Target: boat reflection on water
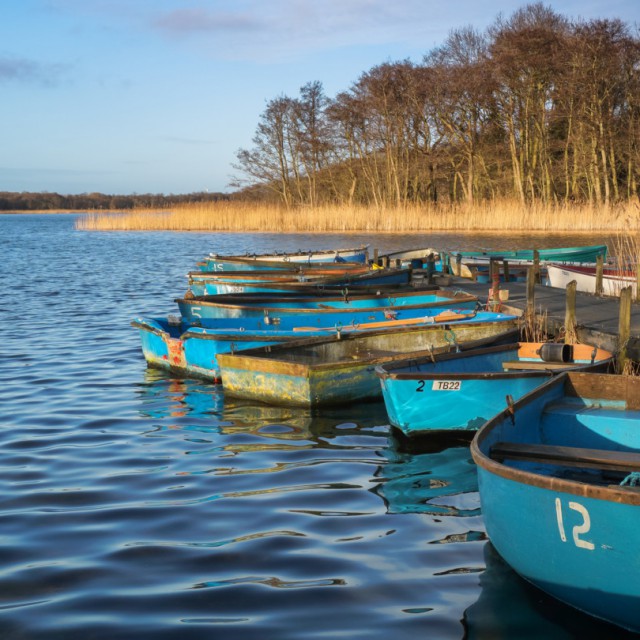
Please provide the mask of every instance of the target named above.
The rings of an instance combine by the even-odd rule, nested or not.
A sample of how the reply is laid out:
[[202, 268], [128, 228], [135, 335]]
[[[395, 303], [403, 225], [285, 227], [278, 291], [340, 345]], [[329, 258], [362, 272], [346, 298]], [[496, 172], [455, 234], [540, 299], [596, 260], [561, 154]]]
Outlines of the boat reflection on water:
[[388, 420], [383, 402], [365, 403], [348, 407], [339, 407], [323, 410], [286, 406], [269, 405], [225, 396], [222, 387], [201, 380], [173, 377], [170, 373], [157, 369], [147, 368], [144, 374], [144, 381], [139, 388], [140, 406], [138, 410], [142, 417], [159, 419], [158, 429], [177, 429], [229, 435], [248, 435], [276, 440], [309, 441], [309, 447], [331, 442], [336, 445], [348, 446], [346, 439], [352, 436], [358, 439], [358, 445], [363, 446], [363, 439], [373, 435], [376, 447], [385, 447], [388, 430]]
[[516, 574], [499, 555], [491, 543], [487, 542], [484, 548], [485, 570], [478, 576], [481, 590], [478, 600], [466, 610], [462, 621], [465, 629], [464, 640], [495, 640], [499, 638], [525, 640], [538, 640], [542, 638], [557, 640], [616, 638], [616, 640], [637, 639], [637, 635], [596, 619], [556, 600], [538, 589]]
[[139, 414], [145, 418], [156, 418], [160, 419], [169, 418], [200, 417], [220, 417], [223, 407], [223, 393], [212, 385], [206, 385], [199, 381], [173, 377], [160, 370], [148, 368], [144, 372], [144, 379], [138, 388], [138, 394], [140, 401]]
[[408, 449], [405, 441], [392, 434], [389, 438], [389, 446], [379, 452], [387, 460], [374, 475], [380, 480], [374, 491], [385, 501], [388, 513], [422, 513], [437, 516], [477, 516], [480, 512], [476, 468], [471, 457], [468, 444], [469, 437], [464, 434], [425, 438]]

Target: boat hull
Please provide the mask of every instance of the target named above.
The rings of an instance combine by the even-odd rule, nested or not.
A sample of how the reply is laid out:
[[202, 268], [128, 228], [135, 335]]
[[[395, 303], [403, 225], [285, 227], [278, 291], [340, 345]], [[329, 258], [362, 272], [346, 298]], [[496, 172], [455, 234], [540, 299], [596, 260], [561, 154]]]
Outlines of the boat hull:
[[[547, 343], [546, 347], [555, 361], [544, 360], [538, 355], [543, 343], [518, 343], [510, 345], [493, 346], [457, 354], [446, 354], [378, 367], [376, 373], [380, 379], [384, 401], [391, 424], [405, 436], [412, 437], [435, 431], [476, 430], [511, 401], [516, 400], [533, 390], [554, 375], [570, 369], [577, 370], [606, 371], [613, 363], [613, 353], [585, 345], [567, 345]], [[562, 353], [571, 354], [570, 361], [563, 361]]]
[[[560, 288], [566, 288], [571, 281], [575, 281], [577, 290], [582, 292], [596, 294], [596, 267], [583, 267], [564, 265], [551, 265], [547, 267], [548, 278], [550, 286]], [[602, 280], [602, 294], [609, 296], [619, 296], [623, 288], [630, 286], [635, 297], [637, 289], [637, 276], [623, 275], [609, 269], [604, 269]]]
[[331, 322], [338, 322], [341, 315], [357, 312], [367, 313], [386, 309], [391, 312], [412, 308], [417, 309], [422, 308], [424, 315], [429, 315], [429, 309], [436, 313], [443, 309], [472, 309], [477, 307], [477, 297], [467, 294], [453, 294], [443, 291], [409, 289], [390, 293], [360, 295], [357, 291], [341, 296], [293, 297], [264, 296], [253, 299], [241, 296], [198, 296], [176, 300], [182, 317], [193, 323], [200, 323], [204, 326], [211, 320], [222, 318], [252, 318], [268, 316], [273, 319], [297, 315], [305, 315], [309, 317], [319, 317], [333, 314], [338, 316]]
[[298, 293], [302, 295], [312, 295], [315, 291], [325, 288], [334, 288], [338, 291], [344, 287], [354, 288], [387, 285], [408, 285], [411, 280], [411, 271], [406, 269], [370, 271], [353, 275], [343, 274], [338, 276], [316, 277], [301, 274], [293, 279], [271, 279], [264, 277], [259, 280], [248, 277], [243, 281], [233, 278], [218, 275], [214, 278], [209, 279], [196, 276], [191, 276], [189, 280], [189, 288], [196, 295], [245, 294], [276, 293]]
[[[489, 537], [500, 555], [522, 576], [551, 595], [585, 612], [636, 632], [640, 631], [640, 558], [635, 545], [640, 525], [640, 489], [624, 487], [625, 469], [637, 469], [640, 462], [640, 379], [623, 376], [565, 373], [553, 379], [515, 404], [512, 412], [503, 412], [483, 426], [472, 442], [471, 451], [478, 468], [479, 487], [483, 516]], [[586, 460], [592, 459], [593, 463], [555, 462], [533, 456], [530, 447], [538, 445], [563, 454], [581, 446]], [[506, 462], [492, 452], [505, 448], [503, 442], [519, 444], [530, 456]], [[610, 464], [620, 464], [620, 470], [603, 472], [603, 463], [591, 458], [593, 450]]]
[[368, 246], [334, 250], [268, 254], [257, 254], [241, 256], [228, 256], [216, 254], [211, 254], [199, 266], [206, 271], [260, 270], [282, 268], [283, 265], [294, 265], [313, 264], [321, 262], [336, 263], [351, 262], [364, 264], [368, 262]]
[[454, 342], [459, 345], [483, 339], [488, 343], [514, 335], [517, 330], [517, 318], [496, 314], [496, 320], [487, 322], [462, 322], [454, 326], [445, 324], [426, 328], [418, 327], [405, 328], [398, 331], [373, 332], [358, 336], [353, 335], [329, 340], [312, 339], [271, 348], [255, 349], [234, 354], [222, 354], [218, 357], [225, 394], [269, 403], [310, 407], [334, 405], [343, 403], [381, 398], [381, 388], [375, 372], [376, 365], [407, 357], [408, 353], [418, 352], [425, 355], [436, 350], [450, 350]]
[[266, 324], [262, 318], [220, 319], [211, 322], [209, 327], [190, 326], [186, 321], [172, 318], [137, 318], [131, 324], [139, 330], [143, 355], [150, 366], [169, 370], [182, 376], [203, 378], [218, 382], [220, 378], [218, 354], [295, 341], [307, 336], [328, 337], [345, 334], [387, 330], [397, 330], [405, 326], [430, 326], [436, 323], [453, 325], [457, 322], [480, 320], [489, 314], [465, 310], [447, 311], [435, 316], [425, 316], [420, 309], [402, 313], [400, 318], [388, 319], [382, 311], [366, 314], [350, 314], [350, 324], [331, 324], [320, 326], [319, 321], [332, 316], [310, 318], [293, 316], [282, 319], [280, 324]]
[[[557, 248], [537, 249], [538, 257], [541, 262], [578, 262], [595, 263], [599, 255], [605, 260], [608, 250], [607, 244], [575, 247]], [[495, 251], [462, 251], [455, 252], [449, 255], [449, 260], [455, 262], [455, 257], [460, 256], [463, 260], [468, 259], [491, 259], [521, 261], [534, 261], [534, 250]]]

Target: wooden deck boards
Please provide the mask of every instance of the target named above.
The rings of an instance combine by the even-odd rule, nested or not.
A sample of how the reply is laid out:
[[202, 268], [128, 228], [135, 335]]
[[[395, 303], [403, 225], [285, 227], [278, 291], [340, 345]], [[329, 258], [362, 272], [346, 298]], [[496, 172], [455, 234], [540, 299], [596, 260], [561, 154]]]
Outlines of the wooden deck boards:
[[[578, 324], [578, 337], [581, 341], [591, 343], [611, 351], [616, 351], [617, 345], [620, 300], [615, 297], [598, 297], [594, 295], [578, 292], [576, 296], [576, 317]], [[546, 314], [550, 331], [555, 331], [564, 326], [566, 303], [566, 293], [564, 289], [535, 285], [535, 308], [537, 314]], [[501, 289], [508, 290], [510, 299], [502, 304], [501, 311], [522, 315], [526, 307], [526, 282], [511, 282], [507, 285], [501, 283]], [[477, 296], [482, 303], [486, 303], [490, 288], [490, 284], [474, 282], [465, 278], [451, 277], [451, 285], [446, 288], [456, 291], [460, 290]], [[629, 357], [636, 361], [640, 361], [640, 304], [634, 303], [632, 307], [631, 324], [631, 338], [627, 347]]]

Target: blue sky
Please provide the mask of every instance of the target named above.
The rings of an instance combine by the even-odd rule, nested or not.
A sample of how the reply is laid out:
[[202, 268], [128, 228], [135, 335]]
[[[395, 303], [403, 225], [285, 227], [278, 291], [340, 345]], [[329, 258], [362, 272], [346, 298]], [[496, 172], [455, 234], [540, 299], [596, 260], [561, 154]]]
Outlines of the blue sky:
[[[269, 100], [283, 94], [295, 97], [306, 82], [321, 81], [329, 97], [347, 89], [363, 73], [379, 63], [407, 59], [420, 62], [424, 53], [444, 42], [450, 30], [471, 25], [482, 31], [501, 14], [507, 17], [527, 2], [499, 0], [0, 0], [0, 191], [53, 191], [64, 194], [98, 192], [113, 194], [228, 191], [237, 149], [249, 148], [259, 117]], [[568, 18], [620, 18], [631, 25], [640, 23], [640, 0], [558, 0], [545, 3]]]

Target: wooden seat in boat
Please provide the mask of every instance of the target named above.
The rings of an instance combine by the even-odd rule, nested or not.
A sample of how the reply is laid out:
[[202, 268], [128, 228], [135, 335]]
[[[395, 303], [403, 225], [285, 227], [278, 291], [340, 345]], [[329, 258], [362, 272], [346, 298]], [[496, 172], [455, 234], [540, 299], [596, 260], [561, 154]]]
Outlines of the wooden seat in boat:
[[630, 471], [640, 471], [640, 453], [550, 445], [508, 442], [499, 442], [491, 447], [491, 458], [501, 461], [505, 459], [535, 461], [550, 464], [594, 468], [605, 470]]
[[575, 365], [572, 363], [562, 363], [527, 361], [518, 360], [516, 361], [506, 361], [501, 363], [504, 370], [520, 370], [525, 371], [529, 370], [533, 371], [538, 370], [550, 370], [565, 369]]

